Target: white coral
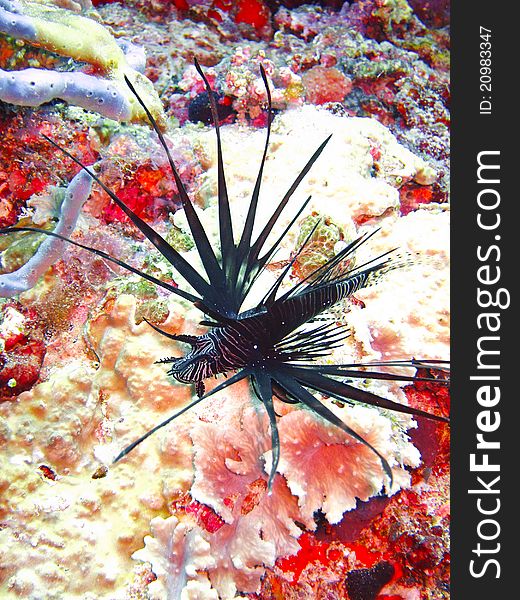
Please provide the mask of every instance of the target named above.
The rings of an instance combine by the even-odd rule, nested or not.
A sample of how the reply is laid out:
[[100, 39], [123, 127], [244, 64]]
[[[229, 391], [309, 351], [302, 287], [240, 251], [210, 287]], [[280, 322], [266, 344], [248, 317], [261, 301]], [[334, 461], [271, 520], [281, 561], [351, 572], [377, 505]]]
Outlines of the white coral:
[[198, 599], [219, 600], [216, 592], [212, 589], [204, 571], [212, 566], [215, 562], [210, 553], [210, 545], [203, 537], [200, 528], [180, 522], [174, 515], [166, 519], [158, 517], [151, 520], [151, 531], [153, 535], [145, 537], [145, 547], [132, 555], [134, 559], [150, 562], [154, 572], [158, 578], [156, 582], [152, 582], [148, 587], [148, 592], [151, 600], [193, 600]]

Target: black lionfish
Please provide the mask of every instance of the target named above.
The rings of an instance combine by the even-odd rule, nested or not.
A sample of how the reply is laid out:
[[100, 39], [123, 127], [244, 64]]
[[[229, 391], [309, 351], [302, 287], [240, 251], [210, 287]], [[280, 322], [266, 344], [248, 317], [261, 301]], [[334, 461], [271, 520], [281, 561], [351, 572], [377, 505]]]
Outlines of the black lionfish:
[[[327, 355], [349, 335], [345, 327], [332, 322], [319, 323], [311, 328], [303, 328], [337, 303], [376, 281], [380, 275], [402, 264], [390, 258], [392, 250], [356, 267], [348, 258], [374, 234], [366, 234], [356, 239], [288, 291], [280, 295], [280, 287], [296, 261], [308, 244], [317, 226], [310, 233], [256, 308], [240, 312], [241, 308], [254, 283], [309, 202], [307, 198], [278, 239], [270, 245], [265, 244], [284, 208], [329, 141], [330, 136], [318, 147], [278, 204], [257, 238], [253, 241], [253, 230], [273, 119], [270, 91], [265, 71], [260, 67], [268, 102], [267, 134], [259, 170], [244, 224], [237, 244], [233, 229], [223, 164], [219, 121], [214, 94], [199, 64], [195, 60], [195, 65], [206, 86], [217, 140], [219, 233], [220, 237], [220, 256], [213, 249], [175, 166], [162, 132], [130, 82], [126, 81], [146, 113], [165, 151], [205, 273], [201, 274], [178, 252], [127, 206], [89, 169], [67, 151], [46, 138], [90, 175], [189, 284], [195, 293], [177, 288], [100, 251], [47, 231], [41, 232], [58, 237], [98, 255], [193, 303], [208, 319], [201, 322], [210, 329], [201, 336], [170, 334], [149, 323], [160, 334], [191, 347], [183, 357], [164, 358], [157, 362], [169, 364], [168, 374], [178, 381], [195, 385], [197, 397], [188, 405], [143, 435], [120, 453], [113, 462], [118, 461], [149, 436], [203, 400], [247, 377], [269, 416], [273, 457], [268, 486], [270, 490], [281, 454], [273, 396], [284, 402], [303, 405], [363, 444], [376, 454], [391, 482], [392, 473], [386, 458], [358, 433], [344, 423], [315, 396], [316, 392], [346, 403], [353, 401], [445, 422], [449, 419], [396, 403], [345, 382], [354, 379], [374, 379], [412, 382], [437, 378], [434, 373], [445, 369], [444, 361], [408, 360], [362, 364], [322, 365], [314, 360]], [[366, 371], [367, 367], [400, 367], [419, 368], [433, 377], [405, 376], [384, 371]], [[205, 378], [232, 372], [231, 376], [205, 394]], [[20, 227], [3, 231], [41, 231], [34, 228]]]

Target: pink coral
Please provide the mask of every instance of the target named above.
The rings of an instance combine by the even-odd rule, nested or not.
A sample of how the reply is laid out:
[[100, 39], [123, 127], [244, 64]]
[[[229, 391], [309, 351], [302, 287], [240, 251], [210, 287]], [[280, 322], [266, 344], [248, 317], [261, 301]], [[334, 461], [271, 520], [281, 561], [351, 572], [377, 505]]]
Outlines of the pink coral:
[[306, 93], [306, 97], [309, 102], [320, 105], [329, 102], [342, 102], [347, 94], [352, 90], [352, 81], [337, 69], [333, 67], [315, 66], [304, 73], [302, 80]]
[[[279, 471], [284, 475], [293, 494], [298, 497], [301, 516], [305, 522], [311, 521], [316, 510], [322, 510], [330, 523], [338, 523], [345, 511], [355, 508], [357, 499], [366, 500], [380, 492], [384, 485], [388, 485], [377, 456], [371, 450], [332, 426], [301, 410], [297, 410], [284, 416], [279, 422], [280, 435], [283, 441]], [[357, 406], [334, 411], [387, 457], [392, 449], [392, 430], [390, 421], [373, 410]], [[409, 476], [393, 464], [394, 480], [404, 486], [409, 485]], [[419, 462], [419, 453], [412, 453], [408, 459], [415, 467]]]
[[226, 523], [210, 536], [206, 534], [211, 544], [212, 554], [217, 560], [215, 567], [209, 569], [210, 579], [216, 588], [231, 593], [234, 587], [248, 591], [255, 591], [264, 572], [263, 564], [273, 566], [277, 556], [294, 553], [298, 547], [295, 539], [301, 534], [295, 523], [299, 516], [296, 498], [292, 496], [284, 480], [280, 477], [275, 480], [272, 494], [267, 494], [267, 480], [262, 463], [262, 456], [269, 446], [269, 437], [266, 420], [251, 407], [246, 387], [242, 385], [242, 398], [236, 401], [235, 396], [228, 398], [220, 418], [226, 421], [226, 427], [222, 427], [219, 419], [199, 422], [193, 429], [191, 433], [195, 449], [194, 463], [196, 476], [191, 491], [195, 499], [212, 507]]

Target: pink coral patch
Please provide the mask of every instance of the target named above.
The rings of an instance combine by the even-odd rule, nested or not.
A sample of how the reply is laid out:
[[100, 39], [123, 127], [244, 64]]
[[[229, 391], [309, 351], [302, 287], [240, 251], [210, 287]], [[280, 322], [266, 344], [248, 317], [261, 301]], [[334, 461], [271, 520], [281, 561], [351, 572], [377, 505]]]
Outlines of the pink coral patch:
[[321, 66], [316, 66], [304, 73], [302, 80], [306, 93], [306, 97], [309, 102], [320, 105], [329, 102], [342, 102], [347, 94], [351, 92], [352, 86], [352, 81], [337, 69], [333, 67], [329, 68]]
[[[298, 496], [301, 513], [307, 520], [311, 520], [315, 511], [322, 509], [331, 523], [339, 522], [344, 511], [356, 507], [356, 498], [366, 500], [381, 489], [384, 479], [380, 461], [373, 451], [342, 432], [337, 428], [322, 421], [302, 409], [284, 416], [279, 422], [280, 437], [283, 441], [279, 470], [286, 478], [291, 491]], [[365, 432], [358, 426], [359, 433], [377, 448], [382, 446], [377, 428]]]

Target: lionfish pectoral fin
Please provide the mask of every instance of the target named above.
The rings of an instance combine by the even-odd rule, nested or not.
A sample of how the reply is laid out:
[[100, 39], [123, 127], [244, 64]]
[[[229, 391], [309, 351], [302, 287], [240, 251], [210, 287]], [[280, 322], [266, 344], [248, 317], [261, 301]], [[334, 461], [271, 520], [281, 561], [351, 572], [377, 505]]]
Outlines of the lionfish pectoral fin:
[[114, 257], [103, 251], [80, 243], [75, 240], [54, 232], [33, 227], [9, 227], [0, 229], [0, 234], [16, 233], [21, 232], [29, 232], [41, 234], [56, 238], [87, 251], [129, 271], [152, 283], [177, 295], [193, 303], [202, 302], [200, 298], [173, 286], [153, 276], [146, 273], [119, 259]]
[[393, 475], [392, 470], [388, 462], [377, 449], [373, 446], [359, 434], [347, 425], [338, 417], [324, 405], [315, 398], [313, 394], [297, 381], [292, 375], [281, 370], [277, 370], [273, 375], [273, 379], [290, 395], [298, 400], [328, 422], [336, 426], [371, 450], [379, 458], [384, 472], [389, 479], [388, 492], [393, 486]]
[[[332, 257], [324, 264], [317, 268], [299, 282], [282, 296], [280, 300], [292, 297], [294, 297], [311, 289], [325, 285], [334, 283], [345, 282], [350, 278], [355, 278], [361, 276], [365, 281], [372, 270], [377, 270], [388, 263], [388, 259], [363, 272], [359, 266], [352, 269], [348, 266], [342, 266], [357, 250], [379, 231], [377, 228], [375, 231], [368, 233], [362, 235], [352, 241], [336, 255]], [[362, 266], [365, 267], [373, 262], [383, 258], [392, 251], [392, 250], [370, 260]]]
[[[371, 392], [354, 387], [326, 376], [320, 373], [321, 365], [314, 365], [313, 369], [298, 367], [289, 367], [293, 377], [301, 383], [319, 392], [333, 395], [337, 398], [349, 400], [353, 400], [381, 408], [412, 415], [424, 417], [432, 420], [449, 423], [449, 418], [442, 415], [437, 415], [415, 408], [395, 402], [377, 395]], [[397, 378], [391, 375], [387, 377], [383, 376], [374, 378], [393, 380]], [[323, 366], [324, 372], [330, 372], [327, 366]], [[370, 380], [370, 373], [366, 372], [365, 378]], [[345, 375], [345, 373], [339, 373], [338, 374]]]
[[89, 174], [127, 216], [131, 221], [157, 249], [176, 269], [193, 288], [205, 298], [208, 297], [214, 299], [218, 302], [218, 298], [212, 288], [187, 260], [185, 259], [169, 244], [149, 225], [145, 222], [131, 209], [90, 169], [86, 166], [77, 158], [50, 138], [43, 134], [40, 135], [47, 141]]
[[275, 475], [278, 467], [280, 456], [280, 441], [273, 401], [272, 397], [273, 393], [272, 380], [269, 374], [265, 370], [260, 368], [255, 370], [252, 375], [253, 385], [258, 396], [264, 405], [269, 418], [270, 424], [271, 437], [272, 459], [270, 472], [268, 480], [268, 493], [272, 494], [272, 487]]
[[202, 398], [205, 392], [205, 385], [203, 380], [200, 380], [196, 382], [195, 387], [196, 393], [199, 398]]
[[239, 381], [250, 375], [250, 369], [244, 369], [214, 388], [202, 396], [198, 397], [186, 406], [147, 432], [123, 450], [119, 454], [113, 461], [114, 464], [131, 452], [134, 448], [158, 430], [167, 425], [174, 420], [206, 398]]
[[200, 399], [204, 399], [219, 392], [223, 389], [228, 387], [247, 377], [251, 374], [251, 369], [245, 368], [235, 373], [231, 378], [227, 379], [204, 394]]
[[[441, 374], [449, 373], [449, 361], [420, 360], [414, 359], [410, 360], [371, 361], [369, 362], [326, 365], [319, 365], [317, 371], [324, 374], [359, 379], [380, 379], [390, 381], [398, 381], [415, 382], [428, 381], [437, 383], [440, 385], [449, 385], [449, 379], [432, 376], [412, 375], [406, 375], [395, 373], [366, 370], [376, 367], [390, 367], [423, 369]], [[299, 365], [305, 367], [312, 367], [310, 365]], [[315, 365], [311, 365], [315, 371]]]
[[158, 430], [167, 425], [200, 402], [204, 398], [197, 398], [182, 409], [171, 416], [159, 424], [148, 431], [143, 435], [132, 443], [123, 449], [116, 457], [113, 461], [113, 463], [117, 463], [119, 461], [125, 456], [129, 454], [134, 448]]
[[272, 383], [273, 394], [281, 401], [288, 404], [298, 404], [299, 401], [289, 397], [283, 388], [274, 380]]

